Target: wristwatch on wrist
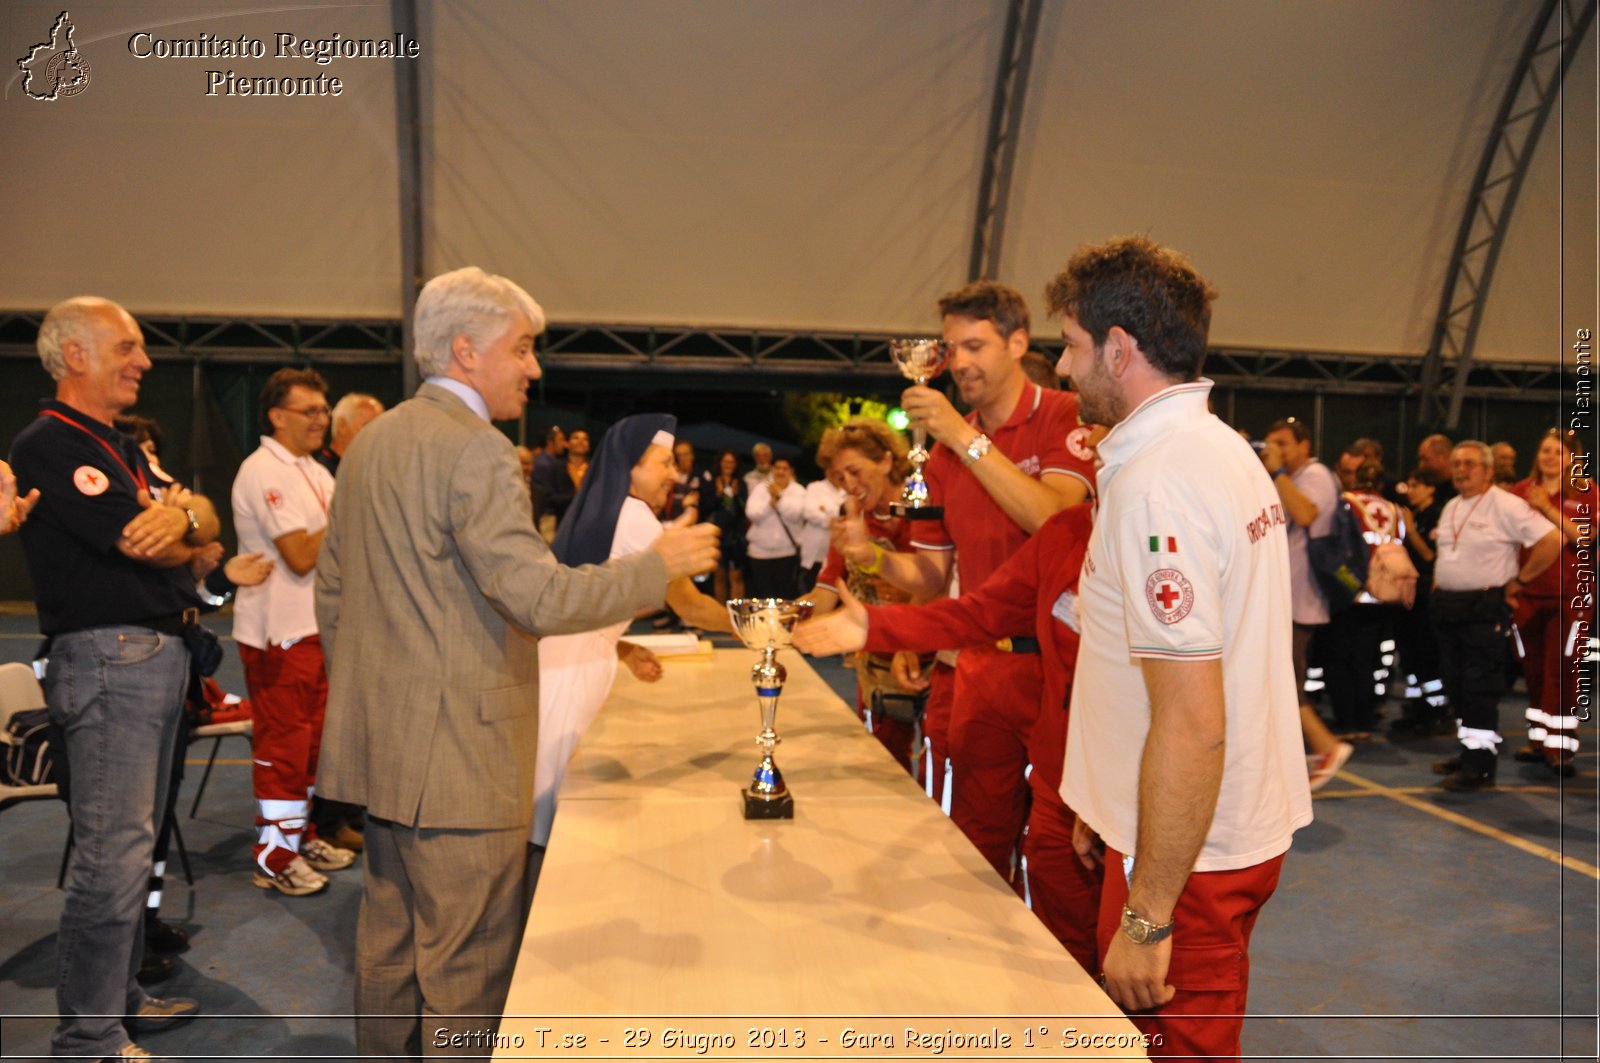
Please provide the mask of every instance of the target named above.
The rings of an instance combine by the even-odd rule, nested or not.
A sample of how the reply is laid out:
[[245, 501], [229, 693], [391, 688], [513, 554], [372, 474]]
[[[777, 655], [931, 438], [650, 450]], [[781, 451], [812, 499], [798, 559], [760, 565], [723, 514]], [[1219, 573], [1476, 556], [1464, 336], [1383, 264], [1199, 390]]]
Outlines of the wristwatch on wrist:
[[979, 433], [968, 444], [965, 451], [964, 464], [969, 465], [974, 464], [986, 455], [992, 449], [992, 442], [985, 434]]
[[193, 546], [193, 540], [200, 528], [200, 522], [198, 516], [192, 508], [184, 506], [183, 511], [186, 515], [188, 527], [183, 537], [184, 541]]
[[1155, 944], [1167, 938], [1172, 932], [1174, 924], [1173, 919], [1162, 925], [1155, 924], [1140, 916], [1124, 904], [1122, 911], [1120, 930], [1133, 943], [1141, 945]]

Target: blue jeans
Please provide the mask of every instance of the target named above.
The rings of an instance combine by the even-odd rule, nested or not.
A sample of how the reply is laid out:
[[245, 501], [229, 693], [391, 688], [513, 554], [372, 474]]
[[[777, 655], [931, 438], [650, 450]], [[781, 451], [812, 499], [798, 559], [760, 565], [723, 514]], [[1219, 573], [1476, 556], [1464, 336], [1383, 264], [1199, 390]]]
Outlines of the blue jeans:
[[70, 772], [69, 805], [73, 823], [74, 845], [57, 944], [57, 995], [60, 1023], [52, 1036], [52, 1054], [95, 1057], [115, 1054], [131, 1040], [122, 1020], [148, 1000], [135, 978], [143, 953], [143, 915], [159, 814], [163, 811], [189, 670], [189, 655], [181, 639], [142, 627], [116, 626], [74, 632], [54, 639], [44, 685], [51, 718], [63, 729]]

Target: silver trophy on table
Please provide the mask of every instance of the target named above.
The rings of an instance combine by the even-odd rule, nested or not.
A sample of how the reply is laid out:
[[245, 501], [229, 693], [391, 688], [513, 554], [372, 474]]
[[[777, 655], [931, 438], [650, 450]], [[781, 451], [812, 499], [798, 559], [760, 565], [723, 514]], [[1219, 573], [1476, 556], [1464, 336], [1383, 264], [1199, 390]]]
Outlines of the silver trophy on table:
[[762, 657], [752, 668], [751, 673], [761, 712], [762, 728], [756, 740], [763, 752], [749, 788], [742, 789], [745, 819], [793, 819], [794, 802], [774, 761], [773, 752], [779, 741], [774, 729], [777, 702], [786, 678], [786, 668], [776, 660], [777, 651], [791, 645], [794, 627], [812, 613], [814, 603], [803, 600], [764, 599], [732, 599], [727, 604], [734, 632], [749, 648], [761, 651]]
[[[892, 514], [903, 519], [942, 519], [942, 507], [927, 505], [928, 489], [922, 470], [930, 454], [926, 446], [926, 430], [919, 425], [912, 428], [912, 448], [908, 455], [912, 468], [904, 483], [899, 501], [890, 506]], [[922, 387], [942, 372], [948, 360], [949, 344], [939, 339], [893, 339], [888, 342], [891, 357], [903, 376]]]

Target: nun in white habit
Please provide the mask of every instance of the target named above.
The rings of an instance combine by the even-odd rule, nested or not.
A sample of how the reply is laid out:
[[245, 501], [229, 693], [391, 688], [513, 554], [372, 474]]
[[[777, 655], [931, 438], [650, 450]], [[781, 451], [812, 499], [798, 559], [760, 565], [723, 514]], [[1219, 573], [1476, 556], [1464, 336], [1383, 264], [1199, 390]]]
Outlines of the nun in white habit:
[[[621, 419], [603, 437], [579, 491], [560, 524], [552, 549], [560, 563], [576, 567], [631, 555], [649, 549], [663, 531], [658, 516], [676, 479], [672, 451], [677, 419], [668, 414], [640, 414]], [[595, 631], [542, 638], [539, 644], [540, 678], [540, 720], [535, 781], [535, 804], [530, 840], [535, 846], [547, 846], [564, 771], [580, 738], [598, 714], [611, 689], [619, 659], [626, 662], [637, 677], [649, 683], [660, 679], [663, 668], [652, 652], [620, 640], [630, 623], [623, 621]], [[687, 577], [669, 583], [666, 603], [689, 625], [706, 630], [730, 631], [730, 621], [724, 606], [697, 590]]]

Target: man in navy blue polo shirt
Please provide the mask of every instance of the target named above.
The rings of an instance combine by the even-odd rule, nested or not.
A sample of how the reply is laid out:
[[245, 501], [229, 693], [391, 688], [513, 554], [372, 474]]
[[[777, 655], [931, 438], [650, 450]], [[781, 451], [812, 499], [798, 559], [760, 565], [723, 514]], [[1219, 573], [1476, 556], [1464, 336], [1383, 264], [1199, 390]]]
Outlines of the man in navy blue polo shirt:
[[138, 1057], [129, 1031], [162, 1029], [199, 1011], [192, 999], [154, 1000], [134, 980], [142, 958], [143, 912], [159, 812], [163, 810], [190, 663], [182, 633], [198, 604], [193, 570], [198, 545], [215, 534], [215, 513], [204, 500], [155, 476], [137, 444], [111, 425], [115, 416], [137, 403], [142, 376], [151, 366], [138, 325], [122, 307], [103, 299], [77, 296], [52, 308], [41, 325], [37, 346], [43, 365], [56, 381], [56, 398], [42, 402], [40, 416], [16, 438], [11, 454], [21, 494], [38, 488], [38, 501], [20, 535], [35, 592], [41, 631], [50, 639], [45, 687], [51, 718], [63, 730], [71, 780], [70, 803], [75, 842], [57, 944], [57, 998], [61, 1020], [52, 1037], [52, 1054], [93, 1058]]

